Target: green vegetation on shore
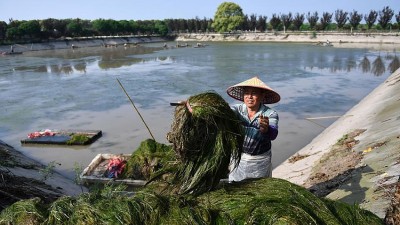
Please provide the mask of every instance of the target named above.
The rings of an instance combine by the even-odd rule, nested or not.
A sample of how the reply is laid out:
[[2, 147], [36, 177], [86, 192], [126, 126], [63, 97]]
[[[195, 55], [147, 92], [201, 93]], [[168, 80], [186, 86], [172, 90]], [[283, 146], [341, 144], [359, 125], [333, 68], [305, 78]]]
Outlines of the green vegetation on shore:
[[[316, 12], [309, 12], [306, 14], [294, 13], [290, 12], [286, 14], [274, 14], [269, 18], [263, 15], [248, 14], [244, 14], [240, 6], [231, 2], [224, 2], [218, 8], [213, 18], [176, 19], [154, 20], [120, 20], [106, 19], [86, 20], [81, 18], [71, 19], [55, 19], [51, 18], [40, 20], [19, 21], [10, 19], [8, 23], [4, 21], [0, 21], [0, 44], [30, 43], [70, 37], [116, 36], [127, 35], [144, 35], [171, 36], [181, 33], [227, 32], [248, 31], [264, 32], [271, 31], [351, 31], [356, 30], [372, 32], [382, 32], [396, 30], [400, 29], [400, 11], [396, 14], [388, 5], [381, 10], [371, 10], [368, 14], [362, 15], [355, 10], [348, 12], [339, 9], [334, 12], [323, 12], [321, 16]], [[393, 17], [395, 17], [396, 22], [392, 22]], [[365, 23], [361, 23], [364, 19]]]

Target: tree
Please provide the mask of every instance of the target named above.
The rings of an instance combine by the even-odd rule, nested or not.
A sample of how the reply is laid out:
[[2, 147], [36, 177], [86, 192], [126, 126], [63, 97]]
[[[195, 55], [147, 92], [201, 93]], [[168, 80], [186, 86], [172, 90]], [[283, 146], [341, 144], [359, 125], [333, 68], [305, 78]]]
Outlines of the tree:
[[335, 11], [335, 20], [339, 29], [343, 28], [343, 27], [346, 23], [348, 19], [347, 14], [348, 16], [348, 13], [338, 9], [338, 10]]
[[250, 21], [247, 14], [243, 16], [245, 17], [244, 18], [242, 24], [240, 25], [241, 29], [242, 30], [246, 31], [250, 30]]
[[399, 27], [400, 27], [400, 10], [399, 13], [395, 15], [396, 21]]
[[327, 12], [324, 12], [320, 20], [321, 25], [321, 29], [324, 30], [325, 30], [332, 21], [332, 14]]
[[7, 27], [6, 35], [6, 39], [12, 40], [17, 39], [19, 39], [21, 37], [21, 33], [18, 27], [9, 27], [8, 29]]
[[227, 32], [236, 30], [242, 23], [244, 19], [244, 15], [241, 7], [238, 5], [232, 2], [222, 2], [224, 3], [220, 4], [216, 12], [214, 17], [214, 21], [212, 25], [216, 32]]
[[290, 26], [291, 25], [293, 20], [292, 15], [291, 13], [287, 14], [282, 14], [281, 16], [281, 20], [284, 26], [284, 29], [287, 30]]
[[68, 35], [70, 35], [74, 37], [78, 37], [81, 36], [83, 29], [82, 25], [80, 21], [80, 19], [76, 18], [78, 19], [71, 20], [67, 25], [67, 31]]
[[357, 12], [358, 11], [352, 10], [354, 11], [350, 13], [349, 18], [349, 22], [351, 26], [355, 29], [357, 29], [357, 28], [360, 23], [362, 19], [362, 15]]
[[296, 13], [296, 14], [293, 20], [293, 25], [296, 30], [300, 30], [300, 27], [303, 25], [305, 17], [304, 18], [304, 14], [302, 14]]
[[273, 14], [271, 19], [270, 22], [271, 25], [274, 30], [278, 30], [279, 26], [281, 23], [281, 19], [275, 14]]
[[385, 7], [384, 7], [382, 11], [379, 12], [379, 17], [378, 22], [381, 26], [382, 28], [386, 29], [392, 18], [394, 14], [394, 11], [387, 6]]
[[376, 11], [373, 10], [372, 9], [368, 15], [366, 14], [364, 18], [366, 22], [368, 29], [371, 29], [372, 26], [376, 21], [378, 14]]
[[160, 35], [161, 36], [166, 36], [168, 33], [168, 28], [164, 21], [160, 21], [158, 19], [155, 23], [155, 27], [156, 33]]
[[260, 32], [264, 32], [266, 29], [267, 24], [266, 20], [267, 22], [267, 18], [266, 16], [262, 16], [260, 15], [257, 21], [256, 27]]
[[97, 19], [92, 21], [92, 26], [94, 30], [98, 32], [99, 35], [111, 35], [113, 31], [113, 26], [112, 28], [111, 20], [99, 19]]
[[7, 27], [7, 23], [4, 21], [0, 21], [0, 40], [5, 39], [6, 35]]
[[308, 12], [307, 17], [308, 23], [310, 24], [310, 28], [313, 29], [317, 28], [316, 27], [317, 22], [319, 18], [318, 16], [318, 12], [314, 12], [312, 15], [310, 12]]
[[257, 16], [255, 14], [251, 14], [253, 15], [250, 15], [249, 26], [249, 30], [254, 31], [257, 29]]
[[19, 29], [21, 33], [21, 35], [29, 36], [31, 38], [36, 38], [40, 37], [41, 29], [40, 25], [38, 20], [32, 20], [21, 23], [19, 26]]

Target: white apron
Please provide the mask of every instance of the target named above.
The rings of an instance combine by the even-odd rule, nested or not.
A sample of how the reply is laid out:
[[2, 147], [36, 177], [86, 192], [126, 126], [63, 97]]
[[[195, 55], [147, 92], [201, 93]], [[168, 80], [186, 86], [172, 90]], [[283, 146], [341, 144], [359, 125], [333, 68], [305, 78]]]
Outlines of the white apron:
[[229, 177], [229, 182], [235, 181], [237, 182], [246, 179], [253, 178], [272, 177], [272, 165], [271, 160], [272, 152], [270, 149], [268, 152], [258, 155], [253, 155], [242, 153], [241, 159], [239, 164], [237, 168], [230, 172]]

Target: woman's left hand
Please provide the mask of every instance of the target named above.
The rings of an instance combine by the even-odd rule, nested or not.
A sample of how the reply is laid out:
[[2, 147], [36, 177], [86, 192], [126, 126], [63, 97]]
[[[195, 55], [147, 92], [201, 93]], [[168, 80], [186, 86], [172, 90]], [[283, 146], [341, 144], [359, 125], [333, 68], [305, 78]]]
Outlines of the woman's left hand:
[[260, 127], [260, 131], [263, 133], [268, 132], [269, 124], [269, 118], [262, 115], [260, 115], [259, 120]]

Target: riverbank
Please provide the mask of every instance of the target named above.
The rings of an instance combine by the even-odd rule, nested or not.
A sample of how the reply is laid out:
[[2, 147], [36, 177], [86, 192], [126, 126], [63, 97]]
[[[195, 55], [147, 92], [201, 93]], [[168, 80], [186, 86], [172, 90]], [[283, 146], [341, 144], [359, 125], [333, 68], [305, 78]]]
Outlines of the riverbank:
[[309, 43], [317, 45], [324, 45], [329, 40], [333, 47], [354, 48], [366, 48], [380, 50], [400, 50], [400, 32], [384, 33], [355, 33], [357, 32], [349, 33], [319, 32], [268, 32], [266, 33], [251, 33], [229, 34], [208, 33], [198, 34], [185, 34], [179, 35], [175, 40], [179, 42], [202, 42], [225, 41], [235, 41], [239, 42], [243, 41], [254, 42], [289, 43]]
[[[149, 43], [164, 42], [168, 39], [154, 36], [116, 36], [112, 37], [106, 36], [104, 37], [93, 37], [71, 38], [67, 38], [60, 40], [53, 40], [46, 42], [39, 43], [21, 44], [17, 44], [13, 45], [13, 51], [17, 53], [31, 51], [55, 50], [56, 49], [72, 49], [94, 47], [104, 46], [105, 47], [116, 47], [121, 46], [126, 47], [130, 47], [142, 44]], [[8, 53], [12, 50], [10, 45], [4, 45], [0, 47], [0, 53]]]
[[87, 190], [86, 188], [76, 184], [71, 180], [55, 172], [51, 166], [52, 165], [45, 166], [29, 158], [21, 153], [13, 147], [8, 145], [0, 140], [0, 188], [0, 211], [12, 203], [22, 199], [27, 199], [35, 197], [40, 197], [45, 202], [51, 202], [60, 197], [61, 196], [76, 196]]
[[398, 205], [391, 205], [399, 202], [398, 193], [400, 170], [400, 135], [399, 131], [400, 121], [400, 68], [390, 76], [390, 77], [355, 106], [325, 130], [310, 143], [276, 168], [273, 172], [273, 177], [281, 178], [306, 187], [314, 192], [331, 199], [343, 201], [351, 204], [355, 203], [383, 218], [386, 216], [387, 211], [399, 211]]
[[[307, 43], [324, 46], [328, 40], [332, 47], [345, 48], [366, 48], [375, 50], [400, 51], [400, 31], [388, 33], [363, 33], [351, 32], [347, 33], [339, 32], [277, 32], [255, 33], [250, 32], [233, 34], [207, 33], [183, 33], [178, 35], [174, 38], [170, 37], [144, 36], [115, 36], [93, 37], [67, 38], [60, 40], [53, 40], [41, 43], [17, 44], [13, 46], [13, 51], [18, 53], [21, 52], [46, 50], [65, 49], [77, 48], [96, 47], [102, 46], [107, 47], [116, 47], [121, 46], [130, 47], [140, 44], [173, 41], [177, 42], [177, 46], [181, 42], [191, 42], [195, 43], [202, 42], [224, 42], [228, 41], [235, 42], [261, 42], [284, 43]], [[11, 49], [9, 45], [0, 45], [0, 53], [8, 53]]]

